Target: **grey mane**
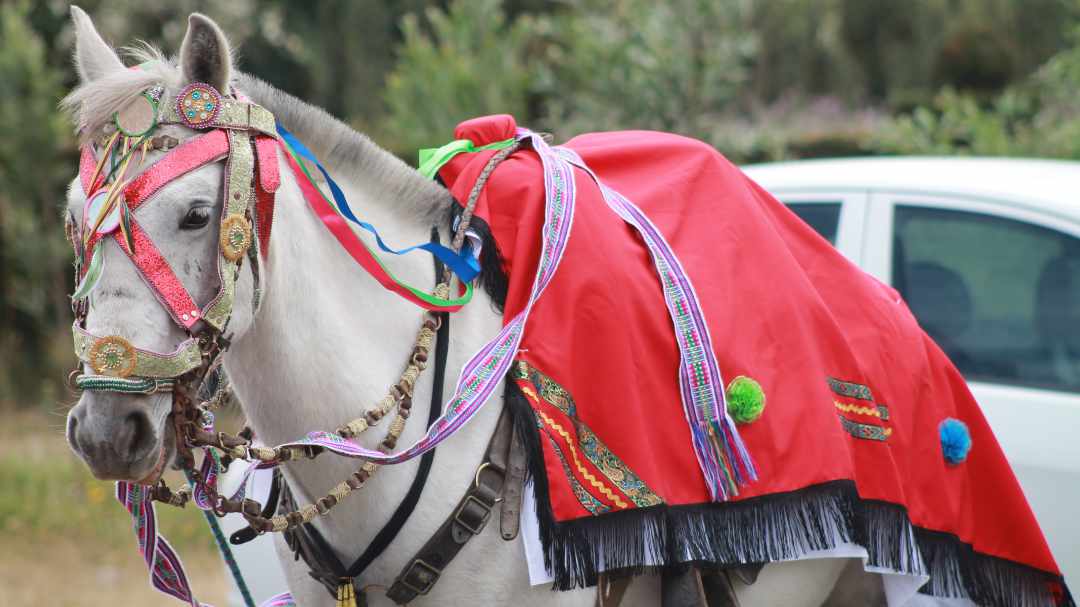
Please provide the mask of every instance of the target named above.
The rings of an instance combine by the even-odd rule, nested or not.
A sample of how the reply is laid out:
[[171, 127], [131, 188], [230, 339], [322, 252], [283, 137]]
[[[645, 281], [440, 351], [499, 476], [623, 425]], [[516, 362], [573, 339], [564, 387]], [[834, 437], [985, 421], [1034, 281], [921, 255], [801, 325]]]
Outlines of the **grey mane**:
[[[391, 205], [403, 212], [425, 220], [445, 218], [452, 201], [449, 192], [434, 182], [426, 179], [398, 158], [323, 110], [300, 100], [252, 76], [234, 71], [232, 82], [236, 89], [267, 109], [321, 160], [335, 179], [356, 184], [381, 204]], [[78, 86], [61, 103], [61, 107], [72, 114], [81, 142], [85, 143], [100, 137], [116, 112], [130, 100], [152, 86], [161, 85], [166, 88], [161, 102], [170, 103], [183, 84], [182, 74], [175, 61], [166, 59], [160, 51], [147, 44], [125, 50], [125, 54], [141, 69], [116, 69]]]
[[397, 157], [375, 144], [372, 140], [321, 109], [273, 87], [260, 79], [240, 72], [234, 80], [236, 87], [258, 104], [271, 111], [279, 121], [314, 153], [336, 179], [351, 178], [382, 201], [401, 206], [402, 210], [429, 218], [445, 216], [451, 200], [449, 192], [434, 182], [424, 178]]

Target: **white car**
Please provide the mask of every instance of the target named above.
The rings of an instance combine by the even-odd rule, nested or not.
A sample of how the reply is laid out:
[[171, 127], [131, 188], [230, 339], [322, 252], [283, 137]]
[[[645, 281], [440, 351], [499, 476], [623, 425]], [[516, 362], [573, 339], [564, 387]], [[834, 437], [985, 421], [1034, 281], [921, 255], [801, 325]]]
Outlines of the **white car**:
[[940, 345], [964, 375], [1015, 472], [1067, 582], [1080, 583], [1080, 162], [983, 158], [901, 157], [784, 162], [743, 167], [748, 175], [784, 203], [863, 270], [898, 289], [927, 333]]

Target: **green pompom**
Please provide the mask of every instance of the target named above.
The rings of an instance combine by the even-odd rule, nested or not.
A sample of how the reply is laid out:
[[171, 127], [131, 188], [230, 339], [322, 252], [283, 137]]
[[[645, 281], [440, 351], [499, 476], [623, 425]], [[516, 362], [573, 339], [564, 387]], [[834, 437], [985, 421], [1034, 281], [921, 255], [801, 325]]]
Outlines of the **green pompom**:
[[738, 423], [750, 423], [756, 421], [761, 415], [765, 406], [765, 394], [759, 383], [753, 379], [745, 376], [738, 376], [731, 381], [726, 390], [727, 412]]

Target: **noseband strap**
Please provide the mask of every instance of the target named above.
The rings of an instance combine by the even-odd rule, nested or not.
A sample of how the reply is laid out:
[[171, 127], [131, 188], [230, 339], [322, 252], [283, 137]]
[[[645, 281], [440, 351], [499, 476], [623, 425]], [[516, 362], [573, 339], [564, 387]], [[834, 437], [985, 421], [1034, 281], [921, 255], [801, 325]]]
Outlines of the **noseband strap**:
[[72, 327], [75, 353], [79, 358], [98, 374], [124, 377], [131, 376], [154, 379], [175, 378], [199, 367], [202, 361], [201, 349], [197, 339], [191, 338], [184, 341], [171, 353], [163, 354], [137, 348], [123, 340], [95, 337], [76, 323]]

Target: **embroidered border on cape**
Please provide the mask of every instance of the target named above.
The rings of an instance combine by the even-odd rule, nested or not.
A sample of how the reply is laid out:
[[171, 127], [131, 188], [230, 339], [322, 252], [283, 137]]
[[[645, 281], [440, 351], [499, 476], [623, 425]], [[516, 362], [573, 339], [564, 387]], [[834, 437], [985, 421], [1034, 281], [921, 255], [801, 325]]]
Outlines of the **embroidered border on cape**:
[[838, 395], [868, 401], [874, 401], [870, 387], [860, 384], [841, 380], [831, 377], [827, 377], [826, 380], [832, 391]]
[[[886, 442], [893, 432], [892, 428], [885, 424], [890, 420], [890, 413], [887, 405], [875, 403], [870, 387], [862, 384], [837, 379], [833, 377], [826, 377], [826, 381], [833, 393], [840, 397], [861, 401], [868, 404], [853, 403], [834, 399], [833, 404], [836, 410], [839, 421], [843, 430], [853, 437], [858, 439], [882, 442]], [[853, 419], [844, 414], [880, 419], [883, 425]]]
[[[571, 483], [579, 482], [578, 474], [608, 500], [607, 505], [620, 509], [632, 507], [614, 493], [586, 467], [578, 459], [578, 450], [587, 462], [636, 507], [646, 507], [664, 504], [663, 499], [658, 495], [582, 421], [577, 416], [576, 408], [572, 395], [557, 382], [525, 361], [519, 359], [512, 368], [511, 375], [532, 406], [539, 426], [557, 443], [545, 426], [549, 427], [562, 437], [571, 453], [578, 475], [567, 475]], [[550, 405], [572, 420], [574, 432], [569, 433], [542, 409], [542, 403]], [[593, 511], [583, 503], [587, 510]]]
[[570, 483], [571, 489], [581, 505], [594, 516], [611, 511], [611, 508], [601, 502], [591, 495], [582, 485], [578, 480], [571, 469], [569, 463], [562, 451], [557, 442], [546, 429], [544, 429], [542, 423], [538, 422], [538, 426], [542, 429], [547, 440], [552, 449], [560, 461], [566, 477]]
[[845, 431], [855, 438], [885, 442], [892, 433], [892, 429], [874, 425], [856, 422], [838, 414], [841, 425]]

